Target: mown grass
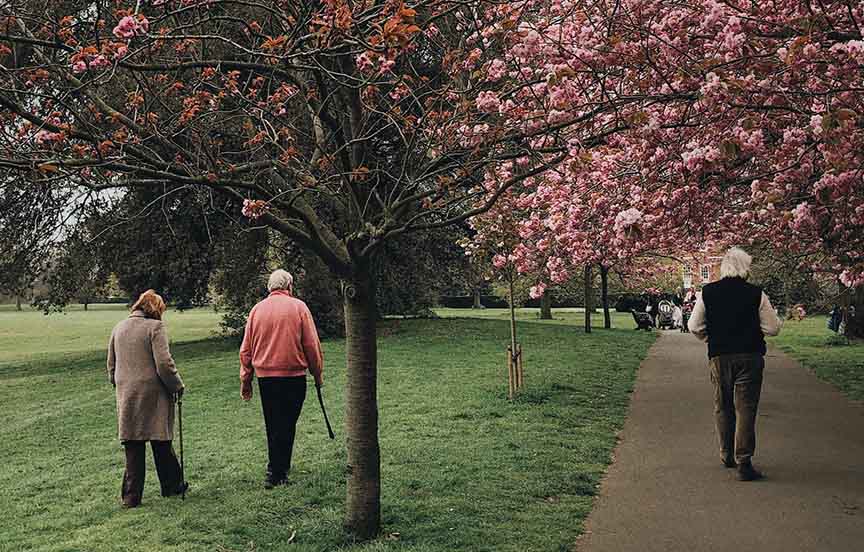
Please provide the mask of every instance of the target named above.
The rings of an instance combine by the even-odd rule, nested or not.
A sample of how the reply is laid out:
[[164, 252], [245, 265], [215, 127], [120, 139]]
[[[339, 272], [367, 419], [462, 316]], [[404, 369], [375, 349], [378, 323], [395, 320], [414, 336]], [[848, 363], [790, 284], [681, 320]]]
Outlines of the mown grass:
[[798, 360], [820, 378], [834, 385], [852, 399], [864, 402], [864, 344], [860, 341], [847, 342], [826, 328], [827, 318], [824, 316], [810, 316], [801, 321], [786, 321], [779, 336], [771, 340], [785, 352]]
[[[18, 313], [12, 305], [0, 305], [0, 367], [13, 362], [18, 365], [29, 362], [39, 362], [45, 360], [57, 360], [60, 355], [75, 357], [74, 353], [87, 353], [107, 345], [108, 337], [114, 325], [129, 314], [125, 305], [107, 304], [90, 305], [88, 312], [80, 305], [72, 305], [63, 313], [45, 314], [26, 306], [24, 311]], [[180, 312], [173, 309], [166, 313], [165, 319], [169, 326], [170, 338], [174, 341], [187, 341], [211, 337], [218, 328], [219, 315], [211, 308], [200, 308]]]
[[[329, 441], [313, 391], [309, 393], [298, 429], [292, 485], [268, 492], [260, 488], [267, 455], [258, 396], [248, 405], [238, 399], [236, 344], [222, 340], [173, 345], [173, 350], [189, 389], [183, 405], [188, 478], [193, 487], [185, 502], [161, 497], [150, 459], [143, 507], [129, 512], [117, 507], [123, 455], [116, 436], [113, 392], [103, 373], [104, 355], [100, 352], [73, 359], [0, 365], [0, 489], [0, 509], [4, 514], [0, 550], [19, 551], [342, 551], [568, 551], [579, 534], [625, 416], [636, 369], [655, 336], [631, 330], [596, 331], [590, 336], [560, 321], [552, 324], [519, 323], [519, 331], [525, 352], [526, 390], [515, 402], [507, 402], [504, 353], [510, 330], [505, 320], [449, 319], [384, 322], [380, 330], [379, 398], [382, 457], [384, 534], [371, 543], [353, 545], [341, 531], [346, 459], [343, 438], [344, 341], [326, 341], [327, 377], [325, 396], [338, 440]], [[14, 341], [5, 340], [0, 352], [13, 360], [19, 353]], [[168, 319], [172, 335], [178, 335], [173, 316]]]
[[[518, 321], [535, 322], [557, 325], [584, 327], [584, 308], [556, 308], [552, 310], [553, 320], [539, 320], [540, 308], [518, 308], [515, 313]], [[491, 320], [504, 320], [509, 321], [510, 314], [508, 309], [471, 309], [437, 308], [434, 313], [444, 318], [463, 318], [467, 317]], [[612, 327], [619, 329], [634, 329], [636, 325], [631, 314], [612, 311], [611, 316]], [[592, 316], [592, 327], [602, 328], [604, 322], [602, 310], [598, 309]]]

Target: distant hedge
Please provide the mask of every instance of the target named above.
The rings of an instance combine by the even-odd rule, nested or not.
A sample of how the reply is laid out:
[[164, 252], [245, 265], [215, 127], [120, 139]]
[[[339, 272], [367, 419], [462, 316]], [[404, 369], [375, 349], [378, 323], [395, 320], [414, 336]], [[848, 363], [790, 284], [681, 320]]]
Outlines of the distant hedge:
[[[441, 296], [439, 299], [439, 306], [447, 308], [472, 308], [474, 301], [473, 295], [460, 295], [458, 296]], [[482, 305], [487, 308], [506, 308], [508, 306], [506, 301], [494, 295], [481, 295], [481, 301]]]

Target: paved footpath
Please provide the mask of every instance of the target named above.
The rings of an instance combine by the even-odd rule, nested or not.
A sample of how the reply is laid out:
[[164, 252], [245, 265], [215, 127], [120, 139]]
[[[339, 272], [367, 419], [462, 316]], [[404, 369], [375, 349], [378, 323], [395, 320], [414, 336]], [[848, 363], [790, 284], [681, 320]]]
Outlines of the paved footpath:
[[713, 423], [712, 390], [708, 374], [705, 346], [688, 333], [664, 332], [642, 365], [619, 446], [577, 550], [581, 552], [696, 552], [709, 551], [800, 552], [864, 552], [864, 407], [849, 400], [776, 349], [768, 353], [757, 426], [757, 448], [753, 463], [767, 475], [764, 481], [745, 483], [734, 480], [734, 471], [721, 467]]

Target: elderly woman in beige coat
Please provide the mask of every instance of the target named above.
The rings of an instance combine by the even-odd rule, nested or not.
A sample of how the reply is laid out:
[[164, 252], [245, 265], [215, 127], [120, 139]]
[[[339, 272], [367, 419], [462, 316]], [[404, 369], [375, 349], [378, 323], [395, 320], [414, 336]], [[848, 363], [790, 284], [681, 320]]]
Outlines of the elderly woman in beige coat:
[[151, 289], [142, 294], [132, 308], [129, 317], [116, 325], [112, 332], [108, 349], [107, 365], [109, 378], [116, 391], [119, 438], [125, 449], [126, 464], [122, 487], [122, 499], [124, 507], [133, 508], [141, 503], [145, 477], [145, 443], [150, 441], [163, 497], [182, 494], [188, 486], [182, 479], [180, 466], [172, 446], [175, 396], [183, 393], [184, 385], [169, 350], [168, 339], [161, 317], [166, 308], [164, 300]]

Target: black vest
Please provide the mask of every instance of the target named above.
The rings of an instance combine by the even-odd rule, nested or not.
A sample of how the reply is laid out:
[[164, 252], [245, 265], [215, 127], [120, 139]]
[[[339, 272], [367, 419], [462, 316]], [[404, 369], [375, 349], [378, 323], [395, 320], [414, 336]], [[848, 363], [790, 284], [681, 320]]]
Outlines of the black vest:
[[761, 328], [759, 312], [763, 290], [757, 286], [747, 283], [743, 278], [724, 278], [719, 281], [706, 285], [703, 289], [702, 296], [706, 309], [706, 321], [708, 340], [708, 357], [722, 355], [742, 353], [758, 353], [764, 355], [766, 351], [766, 345]]

